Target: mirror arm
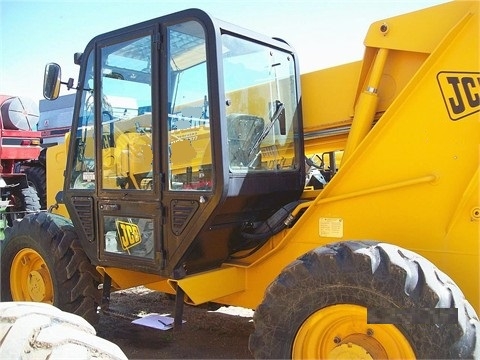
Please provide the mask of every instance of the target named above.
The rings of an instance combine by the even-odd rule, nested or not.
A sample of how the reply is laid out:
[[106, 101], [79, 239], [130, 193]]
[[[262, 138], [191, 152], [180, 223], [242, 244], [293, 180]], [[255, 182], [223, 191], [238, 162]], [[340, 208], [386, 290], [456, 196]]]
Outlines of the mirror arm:
[[[74, 83], [74, 79], [73, 78], [69, 78], [67, 82], [63, 82], [61, 81], [60, 83], [67, 86], [67, 90], [69, 90], [73, 88], [74, 88]], [[75, 88], [75, 89], [79, 89], [77, 88]]]

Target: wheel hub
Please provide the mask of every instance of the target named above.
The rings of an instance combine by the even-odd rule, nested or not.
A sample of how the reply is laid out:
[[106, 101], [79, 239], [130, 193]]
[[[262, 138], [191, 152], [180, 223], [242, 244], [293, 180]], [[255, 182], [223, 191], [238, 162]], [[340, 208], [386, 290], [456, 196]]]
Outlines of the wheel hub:
[[351, 343], [343, 344], [333, 349], [329, 354], [328, 359], [345, 360], [358, 359], [373, 360], [374, 358], [361, 346]]
[[27, 289], [28, 293], [33, 301], [38, 302], [43, 302], [47, 299], [51, 298], [51, 294], [48, 293], [51, 288], [51, 284], [49, 284], [49, 272], [44, 268], [39, 269], [31, 271], [27, 279]]
[[54, 296], [53, 281], [44, 258], [35, 250], [31, 248], [24, 248], [16, 254], [12, 262], [10, 272], [10, 287], [13, 301], [28, 301], [43, 302], [52, 304]]
[[367, 334], [358, 333], [347, 336], [345, 339], [341, 340], [337, 337], [332, 341], [335, 343], [339, 344], [328, 353], [328, 359], [370, 359], [389, 358], [385, 350], [382, 346], [373, 336], [373, 331], [369, 328], [366, 333]]
[[367, 324], [367, 311], [366, 307], [350, 304], [336, 304], [319, 310], [311, 314], [304, 322], [295, 336], [292, 352], [292, 358], [353, 359], [407, 358], [414, 359], [415, 355], [408, 341], [398, 329], [392, 324]]

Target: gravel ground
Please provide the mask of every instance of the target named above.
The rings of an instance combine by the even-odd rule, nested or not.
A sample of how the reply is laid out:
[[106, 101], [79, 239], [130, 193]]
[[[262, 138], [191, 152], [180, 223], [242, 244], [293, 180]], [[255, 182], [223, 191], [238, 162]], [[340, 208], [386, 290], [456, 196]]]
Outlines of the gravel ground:
[[102, 314], [99, 323], [96, 327], [98, 336], [102, 337], [118, 345], [130, 359], [251, 359], [252, 356], [248, 349], [248, 342], [249, 334], [253, 331], [252, 310], [234, 307], [222, 307], [214, 312], [206, 307], [196, 307], [185, 305], [184, 312], [184, 318], [185, 322], [180, 329], [173, 329], [164, 331], [130, 323], [132, 319], [136, 319], [151, 313], [173, 316], [174, 301], [171, 297], [151, 291], [142, 287], [112, 293], [110, 308], [124, 315], [120, 317]]

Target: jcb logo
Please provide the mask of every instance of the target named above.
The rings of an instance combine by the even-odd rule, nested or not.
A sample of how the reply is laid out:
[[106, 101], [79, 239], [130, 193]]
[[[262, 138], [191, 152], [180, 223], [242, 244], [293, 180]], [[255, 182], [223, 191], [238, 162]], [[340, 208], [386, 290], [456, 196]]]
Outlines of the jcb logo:
[[117, 230], [122, 248], [124, 250], [126, 250], [141, 243], [141, 236], [138, 225], [129, 222], [119, 221], [117, 219], [116, 224]]
[[437, 80], [445, 102], [449, 116], [453, 120], [457, 120], [480, 111], [480, 72], [440, 72], [437, 76]]

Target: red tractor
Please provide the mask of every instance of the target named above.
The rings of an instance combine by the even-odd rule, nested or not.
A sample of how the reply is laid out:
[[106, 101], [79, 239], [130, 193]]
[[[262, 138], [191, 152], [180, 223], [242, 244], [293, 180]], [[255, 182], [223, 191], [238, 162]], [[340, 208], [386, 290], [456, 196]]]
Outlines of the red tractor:
[[4, 95], [0, 95], [0, 206], [6, 213], [6, 220], [10, 225], [14, 219], [21, 217], [27, 212], [39, 211], [40, 207], [39, 198], [35, 189], [30, 184], [25, 173], [19, 171], [19, 165], [30, 160], [38, 159], [41, 150], [40, 143], [41, 133], [36, 130], [39, 115], [38, 106], [34, 101], [28, 98]]

